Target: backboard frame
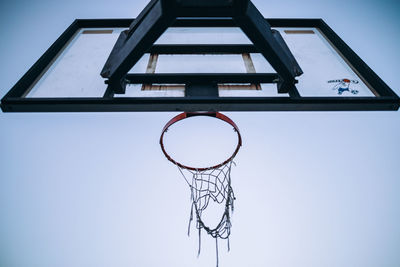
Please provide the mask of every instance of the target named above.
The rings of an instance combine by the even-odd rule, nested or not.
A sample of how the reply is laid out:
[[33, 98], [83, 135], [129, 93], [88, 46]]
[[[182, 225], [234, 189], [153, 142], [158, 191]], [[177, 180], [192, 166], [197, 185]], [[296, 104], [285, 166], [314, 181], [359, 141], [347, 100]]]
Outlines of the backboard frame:
[[[100, 28], [117, 27], [128, 28], [135, 19], [76, 19], [57, 40], [1, 100], [1, 109], [5, 112], [114, 112], [137, 111], [185, 111], [189, 112], [200, 111], [362, 111], [385, 110], [399, 110], [400, 99], [388, 86], [322, 19], [265, 19], [273, 27], [291, 27], [296, 28], [313, 27], [318, 29], [335, 48], [340, 54], [375, 91], [379, 96], [367, 97], [303, 97], [297, 92], [292, 93], [287, 97], [224, 97], [212, 96], [191, 98], [185, 97], [133, 97], [115, 98], [107, 93], [102, 97], [34, 98], [25, 98], [28, 89], [51, 63], [62, 49], [81, 28]], [[233, 19], [220, 19], [216, 18], [204, 19], [191, 19], [177, 19], [172, 26], [177, 27], [235, 27]], [[210, 74], [197, 74], [190, 77], [182, 73], [158, 75], [153, 79], [216, 79]], [[204, 49], [218, 49], [232, 51], [252, 51], [256, 48], [250, 45], [245, 46], [217, 45], [213, 47], [204, 45]], [[182, 49], [182, 46], [171, 45], [165, 46], [158, 45], [150, 49], [169, 49], [170, 51]], [[240, 80], [243, 74], [226, 74], [217, 78], [227, 80], [231, 79]], [[254, 83], [275, 78], [256, 74], [251, 74]], [[146, 75], [143, 79], [151, 79], [147, 82], [156, 82]], [[185, 49], [189, 53], [191, 49], [188, 45]]]

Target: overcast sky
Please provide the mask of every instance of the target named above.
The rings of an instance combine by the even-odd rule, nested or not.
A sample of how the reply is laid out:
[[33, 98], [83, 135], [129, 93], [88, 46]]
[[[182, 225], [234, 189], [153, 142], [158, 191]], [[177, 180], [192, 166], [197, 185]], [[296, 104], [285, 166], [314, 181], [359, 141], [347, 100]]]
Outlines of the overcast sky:
[[[186, 234], [190, 205], [189, 190], [176, 168], [164, 158], [158, 144], [159, 135], [164, 124], [177, 113], [152, 113], [8, 114], [0, 113], [0, 267], [170, 266], [215, 266], [215, 243], [204, 233], [202, 253], [197, 260], [197, 236], [195, 232], [188, 238]], [[225, 242], [220, 242], [220, 266], [400, 266], [400, 189], [399, 160], [400, 112], [318, 112], [256, 113], [232, 112], [227, 114], [238, 124], [243, 136], [243, 146], [236, 159], [237, 165], [232, 171], [232, 181], [236, 196], [230, 252], [225, 252]], [[0, 56], [2, 63], [0, 74], [0, 96], [4, 95], [70, 24], [77, 18], [132, 18], [139, 13], [148, 1], [17, 1], [0, 1]], [[311, 1], [259, 1], [253, 1], [265, 17], [323, 18], [338, 34], [396, 93], [400, 95], [400, 78], [398, 74], [400, 31], [400, 4], [396, 1]], [[196, 124], [187, 128], [189, 133], [196, 133]], [[218, 139], [208, 138], [203, 142], [218, 143]]]

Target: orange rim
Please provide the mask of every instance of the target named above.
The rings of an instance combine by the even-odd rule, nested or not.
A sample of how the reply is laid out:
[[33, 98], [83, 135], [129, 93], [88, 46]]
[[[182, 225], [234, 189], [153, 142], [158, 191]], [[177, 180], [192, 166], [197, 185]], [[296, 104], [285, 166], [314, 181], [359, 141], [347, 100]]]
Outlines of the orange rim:
[[[166, 158], [173, 163], [178, 166], [185, 169], [196, 171], [202, 171], [219, 168], [229, 162], [235, 157], [239, 150], [242, 144], [242, 141], [239, 129], [235, 123], [228, 117], [218, 112], [184, 112], [174, 117], [169, 121], [167, 122], [162, 131], [160, 138], [160, 145], [163, 152]], [[238, 139], [238, 143], [234, 152], [228, 159], [221, 163], [213, 166], [199, 168], [187, 166], [176, 161], [167, 153], [164, 146], [163, 139], [165, 133], [169, 127], [177, 122], [191, 117], [195, 117], [196, 116], [207, 116], [216, 118], [221, 120], [231, 125], [234, 129], [237, 134]]]

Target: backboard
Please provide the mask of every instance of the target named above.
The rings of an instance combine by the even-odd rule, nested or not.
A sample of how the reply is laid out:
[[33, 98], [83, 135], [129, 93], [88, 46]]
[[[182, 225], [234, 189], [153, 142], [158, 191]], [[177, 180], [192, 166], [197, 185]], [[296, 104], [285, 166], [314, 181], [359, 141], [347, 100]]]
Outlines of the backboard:
[[[398, 110], [399, 98], [334, 32], [322, 19], [264, 19], [260, 21], [226, 18], [193, 18], [194, 14], [189, 14], [189, 18], [169, 19], [166, 27], [159, 25], [169, 13], [160, 15], [160, 20], [148, 21], [150, 11], [145, 9], [136, 20], [120, 19], [76, 20], [1, 101], [3, 112], [61, 112], [106, 111], [294, 111], [365, 110]], [[147, 8], [153, 8], [152, 1]]]

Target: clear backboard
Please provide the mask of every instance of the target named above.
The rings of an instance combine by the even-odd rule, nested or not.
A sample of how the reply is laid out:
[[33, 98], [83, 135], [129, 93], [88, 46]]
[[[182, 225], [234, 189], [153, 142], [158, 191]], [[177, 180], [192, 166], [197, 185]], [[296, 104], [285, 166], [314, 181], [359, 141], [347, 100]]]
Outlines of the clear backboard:
[[288, 92], [279, 92], [280, 76], [259, 50], [233, 20], [223, 19], [177, 19], [146, 51], [124, 77], [125, 84], [123, 91], [111, 90], [107, 78], [103, 78], [100, 74], [107, 59], [122, 32], [127, 30], [133, 20], [76, 20], [43, 56], [1, 101], [4, 112], [57, 111], [235, 111], [301, 110], [397, 110], [399, 106], [398, 97], [321, 19], [266, 19], [273, 31], [279, 33], [303, 72], [294, 79], [294, 87]]
[[[102, 97], [106, 90], [107, 86], [99, 73], [112, 48], [123, 28], [112, 28], [96, 29], [84, 28], [79, 30], [73, 38], [61, 52], [55, 61], [35, 83], [26, 94], [26, 98], [96, 97]], [[300, 64], [305, 73], [298, 78], [297, 88], [301, 96], [310, 97], [378, 97], [379, 95], [340, 55], [337, 51], [317, 28], [285, 28], [277, 28]], [[251, 53], [209, 54], [199, 51], [199, 54], [182, 54], [146, 53], [129, 73], [136, 74], [166, 74], [170, 75], [176, 73], [195, 74], [218, 73], [226, 74], [233, 73], [243, 74], [248, 73], [260, 74], [274, 72], [273, 68], [263, 56], [255, 51]], [[209, 45], [216, 44], [239, 45], [251, 45], [250, 41], [240, 29], [232, 27], [228, 28], [182, 28], [174, 27], [166, 31], [155, 45]], [[124, 94], [116, 94], [115, 97], [185, 97], [185, 84], [148, 84], [130, 84]], [[276, 86], [261, 83], [247, 84], [228, 83], [219, 85], [219, 97], [263, 97], [274, 96], [289, 97], [289, 94], [278, 94]]]

